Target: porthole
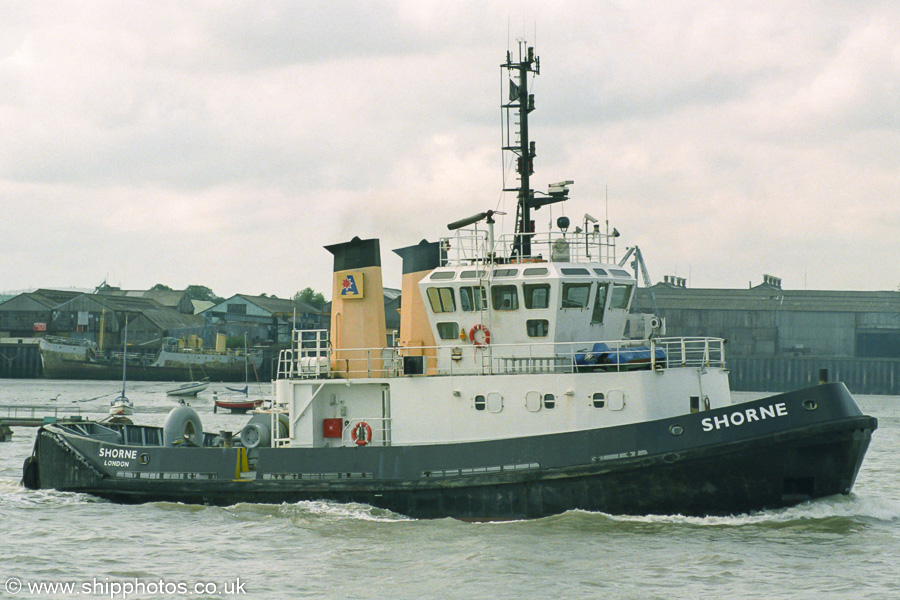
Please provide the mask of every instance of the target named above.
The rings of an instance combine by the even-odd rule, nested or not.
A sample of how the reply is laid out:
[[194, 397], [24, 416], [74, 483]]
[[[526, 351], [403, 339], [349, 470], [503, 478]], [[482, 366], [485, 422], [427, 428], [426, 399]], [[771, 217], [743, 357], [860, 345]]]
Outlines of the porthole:
[[551, 409], [555, 408], [555, 398], [554, 394], [545, 394], [543, 398], [543, 405], [545, 409]]
[[592, 401], [593, 407], [598, 408], [603, 408], [605, 405], [605, 394], [598, 392], [593, 394]]
[[474, 398], [474, 406], [475, 410], [483, 411], [486, 407], [486, 399], [484, 395], [476, 395]]

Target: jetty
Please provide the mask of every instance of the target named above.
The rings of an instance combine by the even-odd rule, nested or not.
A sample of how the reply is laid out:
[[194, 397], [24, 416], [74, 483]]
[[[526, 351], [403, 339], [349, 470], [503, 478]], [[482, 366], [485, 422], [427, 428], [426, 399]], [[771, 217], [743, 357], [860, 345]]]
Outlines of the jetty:
[[79, 407], [63, 407], [48, 405], [0, 405], [0, 442], [8, 441], [12, 434], [11, 426], [24, 427], [39, 427], [46, 424], [55, 423], [65, 423], [80, 422], [84, 420]]

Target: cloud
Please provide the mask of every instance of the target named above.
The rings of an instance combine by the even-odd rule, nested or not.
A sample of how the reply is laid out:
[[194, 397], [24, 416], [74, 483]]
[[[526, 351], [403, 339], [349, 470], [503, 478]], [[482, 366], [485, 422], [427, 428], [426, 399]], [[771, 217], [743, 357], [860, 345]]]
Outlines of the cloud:
[[573, 217], [607, 212], [627, 244], [640, 244], [653, 275], [690, 273], [692, 286], [741, 287], [764, 272], [782, 276], [787, 287], [895, 289], [900, 278], [888, 258], [898, 253], [900, 162], [897, 103], [900, 82], [900, 8], [893, 2], [743, 2], [705, 6], [652, 2], [493, 2], [451, 5], [434, 2], [97, 3], [74, 6], [38, 2], [5, 6], [0, 43], [0, 289], [56, 285], [93, 286], [113, 271], [124, 287], [207, 285], [221, 295], [265, 292], [285, 296], [307, 286], [330, 289], [330, 256], [320, 247], [356, 236], [381, 238], [387, 285], [399, 286], [399, 263], [389, 250], [446, 234], [446, 222], [493, 207], [514, 214], [513, 198], [501, 196], [500, 65], [509, 42], [515, 54], [518, 36], [534, 42], [541, 60], [531, 138], [537, 142], [535, 188], [563, 179], [575, 179], [570, 205], [537, 211], [540, 224], [565, 211]]

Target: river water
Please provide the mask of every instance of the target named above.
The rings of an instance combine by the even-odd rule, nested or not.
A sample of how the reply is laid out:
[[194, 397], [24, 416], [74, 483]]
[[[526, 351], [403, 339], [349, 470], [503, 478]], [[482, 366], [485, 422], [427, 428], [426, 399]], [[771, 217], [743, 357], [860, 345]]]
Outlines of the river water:
[[[0, 597], [35, 598], [360, 598], [391, 599], [470, 598], [739, 599], [782, 598], [823, 599], [900, 598], [900, 396], [859, 396], [863, 411], [880, 419], [853, 493], [786, 509], [725, 518], [689, 518], [677, 516], [623, 517], [576, 511], [540, 520], [498, 523], [467, 523], [448, 519], [419, 521], [366, 506], [310, 502], [276, 505], [239, 505], [223, 508], [161, 503], [125, 507], [78, 494], [26, 490], [20, 485], [22, 463], [31, 450], [35, 428], [15, 428], [11, 442], [0, 443]], [[0, 404], [56, 404], [64, 416], [78, 410], [86, 417], [101, 419], [121, 383], [32, 380], [0, 380]], [[165, 397], [166, 383], [134, 383], [127, 394], [135, 402], [137, 423], [160, 424], [174, 404]], [[212, 412], [212, 388], [192, 402], [208, 431], [240, 428], [247, 417]], [[736, 399], [748, 399], [762, 394], [735, 394]], [[50, 591], [49, 584], [73, 586]]]

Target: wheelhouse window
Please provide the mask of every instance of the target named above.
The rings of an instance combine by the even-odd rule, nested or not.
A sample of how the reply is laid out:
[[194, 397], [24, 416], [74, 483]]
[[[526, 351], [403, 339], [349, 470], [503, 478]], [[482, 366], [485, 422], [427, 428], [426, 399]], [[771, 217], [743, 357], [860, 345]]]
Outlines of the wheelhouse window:
[[518, 300], [517, 287], [514, 285], [496, 285], [491, 287], [492, 305], [494, 310], [518, 310]]
[[484, 278], [487, 272], [483, 270], [468, 270], [461, 272], [460, 277], [462, 279], [475, 279]]
[[523, 274], [526, 277], [540, 276], [544, 276], [548, 275], [548, 269], [545, 267], [532, 267], [524, 269]]
[[581, 275], [586, 276], [591, 274], [586, 268], [562, 268], [560, 272], [564, 275]]
[[630, 301], [632, 288], [632, 284], [613, 284], [613, 286], [610, 303], [610, 308], [615, 309], [627, 309]]
[[430, 280], [444, 280], [453, 279], [455, 276], [455, 272], [451, 271], [439, 271], [433, 272], [430, 276]]
[[524, 304], [526, 309], [545, 309], [549, 307], [550, 288], [550, 284], [526, 284], [523, 286]]
[[498, 269], [494, 270], [493, 275], [496, 278], [502, 278], [515, 277], [518, 273], [518, 269], [510, 268], [505, 269]]
[[606, 308], [609, 287], [609, 283], [599, 283], [598, 286], [593, 309], [591, 322], [594, 324], [602, 324]]
[[438, 288], [436, 287], [431, 287], [427, 289], [427, 294], [433, 313], [455, 312], [455, 306], [453, 288], [445, 287]]
[[486, 308], [486, 294], [484, 286], [464, 286], [459, 289], [460, 303], [460, 308], [465, 312], [481, 311]]
[[530, 319], [526, 321], [527, 336], [532, 337], [548, 337], [549, 325], [548, 320], [542, 319]]
[[587, 307], [590, 295], [591, 283], [564, 283], [562, 289], [562, 309], [575, 308], [582, 309]]
[[458, 339], [460, 329], [457, 322], [439, 322], [437, 325], [437, 329], [440, 339], [445, 340], [449, 340]]

